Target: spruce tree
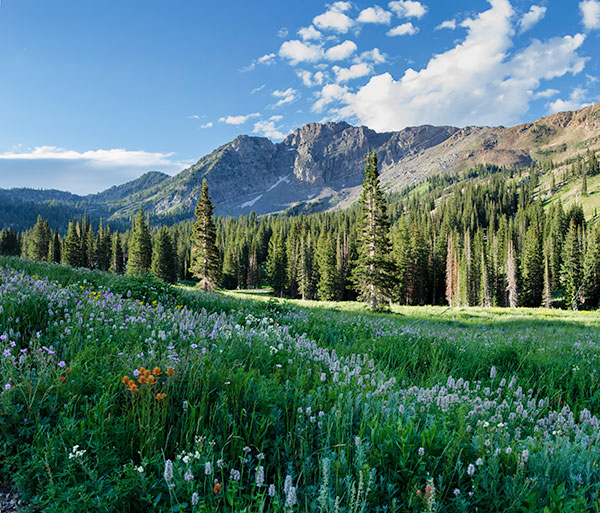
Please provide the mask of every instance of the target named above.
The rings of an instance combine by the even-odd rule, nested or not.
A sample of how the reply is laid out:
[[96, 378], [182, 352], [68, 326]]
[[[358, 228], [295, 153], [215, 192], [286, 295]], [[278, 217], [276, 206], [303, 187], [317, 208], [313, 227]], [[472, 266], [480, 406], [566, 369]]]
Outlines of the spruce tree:
[[128, 248], [127, 275], [139, 276], [149, 272], [151, 266], [152, 254], [152, 244], [150, 231], [145, 219], [142, 209], [140, 208], [132, 223], [132, 229], [129, 237]]
[[367, 301], [373, 311], [384, 301], [391, 300], [394, 288], [394, 267], [391, 258], [391, 245], [389, 235], [389, 225], [386, 202], [379, 184], [379, 177], [376, 155], [374, 151], [367, 155], [367, 161], [363, 186], [360, 202], [362, 209], [362, 215], [359, 225], [358, 242], [357, 246], [358, 254], [352, 278], [360, 299]]
[[521, 273], [522, 283], [521, 302], [523, 306], [532, 307], [536, 307], [540, 306], [542, 299], [542, 293], [544, 285], [544, 271], [542, 239], [538, 229], [537, 224], [533, 224], [529, 229], [526, 234], [524, 242], [523, 253], [521, 261]]
[[508, 244], [508, 248], [506, 268], [507, 286], [506, 285], [507, 297], [507, 303], [509, 307], [514, 308], [519, 307], [519, 300], [517, 280], [517, 269], [514, 244], [511, 238]]
[[566, 306], [576, 309], [578, 300], [575, 296], [581, 285], [583, 280], [582, 255], [577, 228], [576, 221], [572, 219], [568, 230], [563, 249], [562, 283], [565, 289], [565, 294]]
[[112, 239], [111, 260], [110, 271], [117, 274], [123, 274], [124, 270], [124, 257], [120, 234], [117, 231]]
[[336, 264], [336, 247], [332, 235], [323, 231], [319, 239], [317, 247], [317, 259], [319, 274], [319, 279], [317, 287], [319, 299], [325, 301], [337, 300], [338, 284], [338, 278]]
[[204, 290], [213, 290], [219, 285], [221, 278], [221, 265], [219, 252], [216, 241], [216, 230], [212, 218], [214, 208], [210, 199], [208, 191], [207, 181], [204, 179], [195, 211], [196, 220], [193, 226], [190, 271], [193, 276], [199, 280], [199, 286]]
[[275, 295], [283, 297], [285, 293], [287, 285], [287, 260], [285, 243], [283, 235], [280, 230], [273, 234], [269, 243], [269, 251], [267, 261], [267, 270], [269, 278], [269, 284], [272, 288]]
[[176, 279], [176, 256], [171, 237], [168, 228], [164, 226], [158, 232], [153, 248], [153, 253], [151, 269], [152, 274], [163, 281], [170, 283], [175, 283]]
[[53, 263], [60, 263], [61, 259], [61, 243], [59, 233], [57, 229], [53, 235], [50, 241], [49, 249], [48, 254], [48, 262]]
[[38, 261], [46, 261], [47, 259], [50, 244], [51, 232], [47, 223], [43, 221], [41, 215], [38, 215], [36, 224], [34, 225], [32, 234], [31, 243], [29, 247], [29, 257]]
[[83, 259], [80, 237], [73, 221], [69, 221], [67, 234], [64, 241], [62, 255], [62, 263], [75, 267], [81, 267]]

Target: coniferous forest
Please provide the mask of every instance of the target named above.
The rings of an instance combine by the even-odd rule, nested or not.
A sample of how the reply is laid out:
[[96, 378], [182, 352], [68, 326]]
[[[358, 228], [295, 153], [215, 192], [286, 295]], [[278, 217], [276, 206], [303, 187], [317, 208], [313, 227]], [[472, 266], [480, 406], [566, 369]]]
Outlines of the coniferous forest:
[[[595, 216], [586, 220], [581, 204], [565, 208], [551, 197], [565, 183], [580, 180], [582, 197], [587, 195], [587, 178], [598, 174], [600, 167], [596, 154], [590, 152], [557, 170], [551, 162], [528, 169], [507, 169], [484, 164], [461, 174], [431, 176], [423, 183], [386, 195], [378, 181], [376, 156], [369, 153], [361, 201], [346, 210], [305, 215], [279, 215], [214, 218], [206, 183], [197, 210], [197, 221], [150, 229], [149, 217], [140, 210], [132, 221], [131, 229], [123, 233], [114, 232], [101, 220], [94, 225], [88, 217], [70, 220], [63, 233], [39, 216], [34, 227], [19, 233], [7, 228], [0, 232], [0, 253], [134, 275], [150, 273], [167, 282], [200, 279], [206, 288], [253, 289], [269, 285], [276, 296], [320, 300], [366, 299], [373, 307], [390, 301], [407, 305], [568, 307], [596, 308], [600, 300], [600, 229]], [[360, 277], [375, 272], [377, 288]], [[377, 233], [371, 242], [367, 236], [375, 229]]]

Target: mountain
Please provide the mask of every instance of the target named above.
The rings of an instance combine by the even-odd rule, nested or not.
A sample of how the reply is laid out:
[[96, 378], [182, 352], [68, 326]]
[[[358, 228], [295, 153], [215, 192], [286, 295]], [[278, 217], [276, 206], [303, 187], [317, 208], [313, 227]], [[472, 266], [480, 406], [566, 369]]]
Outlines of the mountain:
[[[113, 224], [126, 224], [132, 213], [141, 206], [165, 223], [192, 218], [196, 201], [204, 178], [208, 181], [210, 193], [218, 215], [263, 214], [286, 211], [315, 211], [343, 208], [357, 199], [363, 178], [364, 160], [368, 150], [375, 149], [379, 159], [382, 183], [391, 191], [419, 182], [432, 173], [449, 173], [468, 169], [483, 163], [526, 168], [536, 161], [562, 162], [587, 150], [600, 148], [600, 103], [574, 112], [565, 112], [513, 127], [437, 127], [428, 125], [407, 128], [396, 132], [378, 133], [364, 126], [354, 127], [345, 122], [331, 123], [310, 123], [296, 130], [278, 144], [262, 137], [240, 136], [203, 157], [191, 167], [172, 177], [159, 172], [150, 172], [135, 180], [94, 195], [78, 196], [58, 191], [41, 191], [24, 189], [0, 190], [0, 216], [5, 205], [26, 205], [29, 209], [34, 204], [63, 206], [107, 219]], [[0, 224], [8, 224], [2, 215]]]

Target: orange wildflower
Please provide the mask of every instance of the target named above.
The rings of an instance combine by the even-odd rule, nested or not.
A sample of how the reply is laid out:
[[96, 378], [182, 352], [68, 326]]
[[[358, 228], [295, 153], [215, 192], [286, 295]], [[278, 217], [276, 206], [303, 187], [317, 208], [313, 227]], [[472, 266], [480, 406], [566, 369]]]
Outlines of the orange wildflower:
[[125, 375], [122, 380], [122, 383], [125, 385], [127, 385], [130, 380], [130, 378], [126, 375]]
[[167, 394], [165, 393], [158, 393], [156, 394], [156, 398], [159, 402], [160, 401], [167, 397]]
[[218, 495], [222, 489], [222, 485], [221, 484], [217, 482], [214, 486], [213, 489], [213, 493], [216, 495]]
[[143, 385], [144, 384], [146, 383], [146, 377], [144, 375], [140, 375], [138, 379], [138, 382]]
[[138, 392], [138, 388], [136, 384], [132, 381], [130, 381], [129, 385], [129, 389], [132, 393], [136, 393]]
[[161, 370], [158, 366], [153, 369], [152, 374], [155, 376], [159, 376], [161, 374]]
[[63, 376], [62, 376], [58, 379], [60, 379], [60, 381], [64, 383], [65, 381], [66, 383], [66, 378]]
[[171, 376], [173, 375], [175, 371], [174, 370], [172, 367], [169, 367], [166, 372], [167, 372], [168, 375]]
[[156, 381], [153, 375], [149, 375], [151, 376], [147, 377], [147, 381], [146, 379], [147, 384], [152, 385], [156, 383]]

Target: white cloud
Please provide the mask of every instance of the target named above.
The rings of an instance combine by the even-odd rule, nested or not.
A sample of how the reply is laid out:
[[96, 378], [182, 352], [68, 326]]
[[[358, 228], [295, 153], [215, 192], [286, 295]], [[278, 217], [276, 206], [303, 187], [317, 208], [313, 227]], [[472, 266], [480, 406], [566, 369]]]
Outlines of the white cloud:
[[318, 95], [318, 99], [312, 106], [311, 110], [315, 112], [322, 112], [324, 108], [333, 102], [337, 101], [341, 101], [345, 99], [349, 93], [347, 87], [336, 84], [326, 84]]
[[277, 36], [283, 39], [287, 37], [288, 35], [288, 29], [285, 27], [283, 27], [278, 31]]
[[274, 121], [279, 121], [283, 119], [283, 116], [281, 115], [274, 115], [270, 117], [269, 120]]
[[292, 88], [289, 88], [285, 90], [276, 90], [272, 92], [272, 96], [280, 100], [274, 105], [277, 107], [292, 102], [298, 98], [298, 91]]
[[336, 110], [334, 115], [347, 118], [355, 117], [362, 123], [378, 131], [396, 130], [409, 126], [427, 123], [443, 125], [450, 124], [462, 126], [473, 124], [510, 124], [518, 122], [529, 107], [532, 97], [541, 85], [541, 81], [559, 77], [569, 73], [575, 75], [583, 70], [586, 60], [577, 53], [585, 38], [582, 34], [553, 38], [543, 42], [535, 40], [523, 50], [511, 53], [515, 31], [512, 23], [514, 12], [509, 0], [488, 0], [492, 7], [461, 23], [467, 30], [467, 36], [452, 49], [432, 57], [426, 66], [421, 70], [407, 69], [401, 78], [396, 81], [389, 72], [372, 77], [367, 84], [354, 93], [348, 93], [340, 97], [343, 107]]
[[284, 58], [289, 59], [291, 64], [295, 65], [301, 62], [315, 62], [323, 58], [324, 54], [321, 46], [302, 42], [298, 40], [290, 40], [292, 41], [287, 41], [282, 44], [279, 51], [279, 55]]
[[28, 151], [13, 151], [0, 154], [0, 179], [4, 187], [21, 187], [48, 188], [65, 190], [78, 194], [87, 194], [101, 191], [111, 186], [135, 179], [145, 172], [155, 170], [173, 174], [188, 166], [188, 162], [172, 160], [173, 153], [164, 153], [127, 150], [123, 149], [93, 150], [80, 152], [52, 146], [40, 146]]
[[258, 59], [258, 63], [268, 65], [270, 65], [274, 63], [276, 55], [273, 53], [268, 54], [264, 55]]
[[369, 51], [362, 52], [358, 58], [358, 62], [362, 62], [367, 61], [372, 62], [378, 64], [385, 63], [387, 60], [386, 55], [381, 52], [378, 48], [374, 48]]
[[308, 87], [313, 87], [318, 85], [322, 85], [326, 78], [325, 72], [318, 71], [313, 74], [312, 72], [305, 70], [298, 70], [296, 73], [298, 77], [302, 79], [304, 85]]
[[336, 2], [324, 13], [313, 18], [313, 24], [318, 28], [322, 30], [332, 30], [332, 31], [344, 34], [348, 32], [355, 24], [354, 20], [345, 14], [344, 13], [351, 8], [351, 2]]
[[435, 26], [435, 30], [448, 29], [452, 30], [456, 29], [457, 23], [455, 19], [450, 19], [452, 20], [446, 20], [444, 21], [436, 27]]
[[560, 93], [560, 91], [555, 89], [546, 89], [533, 94], [532, 98], [535, 99], [547, 99], [552, 97], [555, 96]]
[[259, 92], [264, 89], [265, 85], [266, 84], [262, 84], [262, 85], [255, 88], [251, 90], [251, 94], [257, 94], [255, 93]]
[[393, 11], [400, 17], [411, 17], [420, 18], [425, 15], [428, 9], [425, 5], [418, 1], [404, 0], [396, 0], [398, 1], [393, 1], [388, 4], [388, 7]]
[[533, 5], [527, 13], [523, 16], [519, 22], [520, 33], [524, 33], [538, 23], [542, 19], [543, 19], [547, 11], [547, 8], [541, 6]]
[[200, 116], [196, 114], [188, 116], [188, 119], [200, 119]]
[[585, 0], [579, 3], [579, 7], [582, 14], [582, 21], [586, 29], [589, 30], [600, 29], [600, 1], [596, 0]]
[[381, 6], [375, 5], [375, 6], [367, 8], [361, 11], [357, 19], [358, 22], [363, 23], [389, 24], [391, 20], [392, 13], [383, 9]]
[[201, 130], [202, 129], [205, 129], [213, 127], [213, 122], [207, 122], [207, 123], [200, 125]]
[[368, 75], [372, 72], [372, 66], [368, 64], [363, 62], [363, 63], [354, 64], [348, 68], [342, 68], [338, 66], [333, 66], [333, 70], [336, 76], [336, 82], [341, 83], [345, 82], [361, 77]]
[[311, 24], [310, 26], [300, 28], [297, 32], [300, 37], [305, 41], [314, 40], [320, 40], [322, 36], [321, 32], [315, 29]]
[[578, 110], [591, 104], [585, 100], [588, 91], [579, 87], [574, 89], [567, 100], [558, 99], [548, 105], [548, 114], [554, 114], [560, 112]]
[[253, 118], [260, 117], [260, 113], [252, 113], [245, 115], [229, 115], [225, 117], [222, 117], [218, 120], [221, 122], [232, 125], [240, 125], [246, 123], [249, 119]]
[[342, 43], [338, 45], [332, 47], [328, 49], [325, 53], [325, 58], [330, 61], [335, 61], [347, 59], [349, 57], [358, 49], [356, 45], [353, 41], [347, 40]]
[[247, 66], [240, 68], [239, 72], [249, 72], [255, 69], [256, 63], [254, 60], [252, 63], [251, 63]]
[[390, 36], [413, 35], [418, 32], [418, 28], [414, 26], [410, 21], [406, 23], [402, 24], [393, 28], [386, 32], [386, 35]]
[[262, 135], [266, 137], [278, 140], [285, 138], [285, 134], [281, 132], [280, 128], [276, 128], [275, 124], [277, 120], [262, 120], [257, 122], [256, 122], [253, 129], [253, 133]]

